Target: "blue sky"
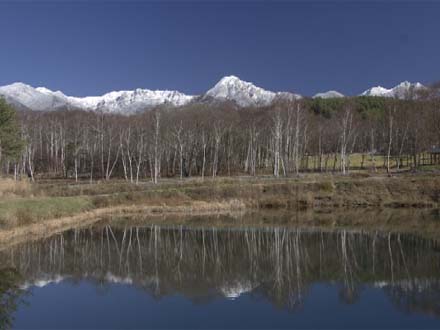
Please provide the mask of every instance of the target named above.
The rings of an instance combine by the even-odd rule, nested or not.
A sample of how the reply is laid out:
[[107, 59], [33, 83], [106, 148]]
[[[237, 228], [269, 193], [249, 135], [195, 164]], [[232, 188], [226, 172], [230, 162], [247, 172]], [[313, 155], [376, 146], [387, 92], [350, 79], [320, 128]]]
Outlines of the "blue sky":
[[79, 1], [0, 1], [0, 85], [20, 81], [36, 86], [43, 86], [77, 96], [101, 94], [113, 90], [141, 88], [158, 89], [176, 89], [189, 94], [200, 94], [212, 86], [223, 76], [233, 74], [267, 89], [278, 91], [292, 91], [307, 95], [333, 88], [347, 94], [357, 94], [370, 87], [379, 84], [390, 87], [404, 80], [428, 83], [440, 80], [440, 2], [356, 1], [238, 1], [109, 1], [101, 0]]

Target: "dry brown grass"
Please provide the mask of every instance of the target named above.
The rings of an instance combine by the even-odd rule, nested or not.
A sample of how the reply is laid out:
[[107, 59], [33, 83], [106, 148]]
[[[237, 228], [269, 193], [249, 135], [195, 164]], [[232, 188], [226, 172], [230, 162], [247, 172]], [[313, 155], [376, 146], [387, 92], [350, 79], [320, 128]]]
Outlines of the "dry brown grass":
[[218, 202], [214, 203], [198, 202], [188, 203], [184, 205], [157, 205], [159, 206], [132, 205], [102, 208], [84, 212], [80, 214], [50, 219], [40, 222], [31, 222], [24, 226], [17, 226], [10, 228], [0, 230], [0, 250], [8, 246], [53, 235], [53, 234], [67, 230], [71, 228], [92, 224], [105, 218], [110, 219], [114, 217], [140, 215], [144, 216], [167, 215], [184, 215], [186, 216], [218, 214], [228, 214], [236, 212], [243, 212], [246, 206], [241, 202], [237, 200]]
[[26, 197], [31, 195], [32, 191], [31, 184], [26, 180], [15, 181], [15, 180], [8, 178], [0, 178], [0, 198], [9, 197]]
[[[326, 174], [274, 179], [269, 177], [249, 178], [251, 177], [224, 178], [202, 181], [193, 179], [189, 180], [164, 180], [158, 185], [144, 183], [138, 186], [119, 181], [97, 184], [90, 184], [61, 181], [38, 183], [32, 186], [28, 182], [18, 183], [7, 180], [2, 182], [5, 196], [16, 196], [11, 198], [0, 198], [0, 230], [37, 223], [42, 223], [53, 218], [71, 216], [95, 209], [112, 209], [119, 206], [127, 212], [148, 209], [149, 214], [157, 214], [174, 212], [191, 213], [194, 208], [213, 213], [224, 209], [224, 203], [229, 203], [227, 208], [247, 209], [310, 210], [331, 209], [386, 208], [440, 208], [440, 176], [422, 174], [412, 175], [398, 175], [391, 177], [382, 175], [366, 176], [339, 176]], [[28, 193], [31, 197], [17, 198]]]

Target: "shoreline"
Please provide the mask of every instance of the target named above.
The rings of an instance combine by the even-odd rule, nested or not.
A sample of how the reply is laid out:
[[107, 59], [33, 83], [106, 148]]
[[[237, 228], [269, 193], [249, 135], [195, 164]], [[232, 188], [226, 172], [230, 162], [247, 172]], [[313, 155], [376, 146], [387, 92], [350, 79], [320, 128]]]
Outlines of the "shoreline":
[[102, 208], [72, 216], [51, 219], [44, 222], [18, 227], [8, 230], [0, 231], [0, 251], [4, 250], [19, 244], [40, 240], [76, 228], [81, 228], [96, 225], [127, 226], [148, 226], [155, 225], [168, 228], [180, 226], [195, 229], [200, 228], [235, 229], [252, 228], [256, 229], [273, 228], [287, 228], [305, 231], [339, 231], [403, 234], [411, 234], [433, 240], [440, 241], [440, 215], [439, 210], [362, 208], [362, 216], [354, 209], [342, 211], [324, 212], [313, 210], [300, 211], [278, 210], [251, 210], [236, 201], [235, 202], [210, 205], [206, 203], [197, 203], [183, 207], [153, 206], [130, 206]]
[[58, 218], [49, 219], [39, 223], [35, 223], [16, 227], [11, 229], [0, 230], [0, 250], [13, 245], [26, 241], [36, 240], [51, 236], [69, 229], [92, 225], [108, 217], [129, 215], [131, 216], [140, 214], [151, 217], [162, 215], [198, 216], [217, 214], [227, 214], [235, 212], [240, 212], [245, 210], [245, 206], [237, 201], [232, 201], [228, 203], [220, 203], [210, 204], [201, 202], [197, 202], [191, 205], [170, 207], [171, 206], [123, 206], [100, 208], [75, 215]]
[[276, 179], [252, 178], [244, 179], [224, 178], [202, 182], [197, 180], [185, 181], [170, 181], [156, 186], [146, 184], [138, 186], [128, 185], [122, 182], [111, 182], [86, 186], [83, 182], [75, 185], [58, 183], [47, 188], [36, 185], [43, 193], [36, 196], [7, 199], [0, 202], [0, 218], [6, 219], [5, 226], [0, 229], [0, 246], [23, 237], [51, 235], [73, 227], [93, 224], [102, 218], [127, 215], [139, 215], [143, 216], [170, 215], [191, 216], [198, 215], [213, 216], [230, 212], [247, 212], [284, 211], [292, 214], [299, 211], [309, 211], [324, 214], [354, 214], [352, 222], [367, 210], [395, 209], [400, 210], [436, 210], [440, 208], [440, 176], [413, 175], [390, 178], [382, 176], [358, 177], [326, 177], [308, 176], [300, 178]]

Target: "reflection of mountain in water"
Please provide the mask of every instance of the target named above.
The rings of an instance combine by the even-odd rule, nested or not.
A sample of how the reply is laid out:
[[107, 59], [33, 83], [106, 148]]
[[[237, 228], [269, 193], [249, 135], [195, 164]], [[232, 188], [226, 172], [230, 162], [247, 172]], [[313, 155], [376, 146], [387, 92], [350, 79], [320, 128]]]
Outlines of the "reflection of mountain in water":
[[440, 258], [437, 242], [396, 234], [371, 234], [350, 231], [328, 232], [292, 229], [245, 229], [247, 230], [163, 228], [157, 226], [122, 228], [107, 226], [72, 230], [45, 240], [21, 245], [0, 254], [0, 263], [16, 268], [25, 280], [21, 287], [37, 286], [41, 287], [50, 283], [57, 283], [63, 280], [76, 281], [87, 279], [95, 281], [101, 285], [108, 283], [118, 283], [137, 286], [158, 298], [178, 292], [195, 301], [201, 302], [221, 297], [234, 299], [243, 294], [250, 294], [268, 299], [281, 308], [293, 309], [301, 305], [311, 284], [318, 282], [332, 282], [341, 286], [340, 297], [343, 302], [352, 303], [362, 298], [362, 288], [366, 285], [384, 290], [396, 305], [405, 310], [440, 315]]

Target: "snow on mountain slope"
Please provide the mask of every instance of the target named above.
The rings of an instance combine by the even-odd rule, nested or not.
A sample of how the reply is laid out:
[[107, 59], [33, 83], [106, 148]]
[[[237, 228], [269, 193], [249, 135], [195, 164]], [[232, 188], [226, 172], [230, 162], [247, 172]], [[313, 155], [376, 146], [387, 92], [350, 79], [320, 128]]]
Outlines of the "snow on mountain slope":
[[244, 81], [235, 76], [225, 76], [216, 85], [205, 93], [205, 96], [218, 100], [233, 101], [238, 105], [242, 107], [255, 106], [266, 106], [272, 103], [275, 98], [281, 98], [296, 99], [302, 97], [299, 95], [286, 92], [281, 92], [277, 93], [260, 88], [249, 82]]
[[[200, 97], [187, 95], [176, 91], [156, 91], [145, 89], [138, 89], [131, 91], [114, 91], [101, 96], [79, 97], [67, 96], [60, 91], [53, 91], [44, 87], [32, 88], [34, 87], [21, 83], [16, 83], [0, 87], [0, 96], [5, 97], [6, 101], [18, 108], [42, 111], [65, 109], [78, 109], [116, 113], [131, 114], [162, 105], [168, 105], [177, 107], [185, 105], [191, 102], [216, 100], [217, 101], [230, 101], [241, 107], [256, 106], [267, 106], [277, 100], [294, 100], [302, 98], [302, 95], [286, 92], [272, 92], [256, 86], [249, 82], [244, 81], [235, 76], [225, 76], [217, 84]], [[379, 86], [370, 88], [360, 95], [367, 96], [393, 97], [402, 99], [413, 97], [415, 91], [426, 88], [422, 84], [405, 81], [390, 89]], [[327, 92], [315, 94], [313, 98], [340, 98], [345, 96], [337, 91], [332, 90]]]
[[133, 91], [118, 91], [108, 93], [102, 96], [94, 97], [86, 97], [82, 98], [74, 97], [69, 97], [70, 103], [76, 107], [89, 110], [105, 110], [109, 112], [114, 112], [133, 113], [157, 106], [166, 104], [174, 106], [182, 106], [190, 102], [194, 97], [175, 91], [155, 91], [143, 89], [137, 89]]
[[274, 92], [268, 91], [256, 86], [249, 82], [242, 81], [237, 76], [226, 76], [221, 79], [214, 87], [207, 91], [205, 95], [218, 100], [224, 100], [235, 101], [238, 105], [243, 107], [250, 106], [261, 106], [268, 105], [272, 102], [276, 95]]
[[4, 96], [6, 101], [16, 106], [38, 111], [55, 110], [62, 108], [71, 109], [79, 109], [95, 111], [100, 110], [111, 112], [130, 114], [156, 106], [166, 104], [174, 106], [181, 106], [186, 104], [192, 100], [194, 96], [189, 96], [176, 91], [154, 91], [141, 89], [137, 89], [133, 91], [123, 91], [111, 92], [102, 96], [82, 97], [84, 98], [67, 96], [59, 91], [55, 92], [43, 87], [34, 88], [31, 86], [21, 83], [16, 83], [6, 86], [0, 87], [0, 96]]
[[400, 99], [411, 98], [416, 91], [426, 88], [426, 87], [419, 83], [412, 83], [405, 81], [390, 89], [385, 88], [381, 86], [373, 87], [363, 92], [360, 96], [372, 96], [389, 97], [396, 98]]
[[336, 91], [332, 90], [329, 91], [315, 94], [313, 97], [314, 98], [321, 98], [325, 99], [332, 98], [343, 98], [344, 96], [344, 95]]
[[21, 83], [15, 83], [7, 86], [0, 87], [0, 95], [5, 97], [6, 101], [16, 106], [27, 108], [33, 110], [40, 110], [57, 109], [66, 105], [65, 96], [58, 93], [54, 93], [46, 89], [40, 88], [34, 88], [28, 85]]

